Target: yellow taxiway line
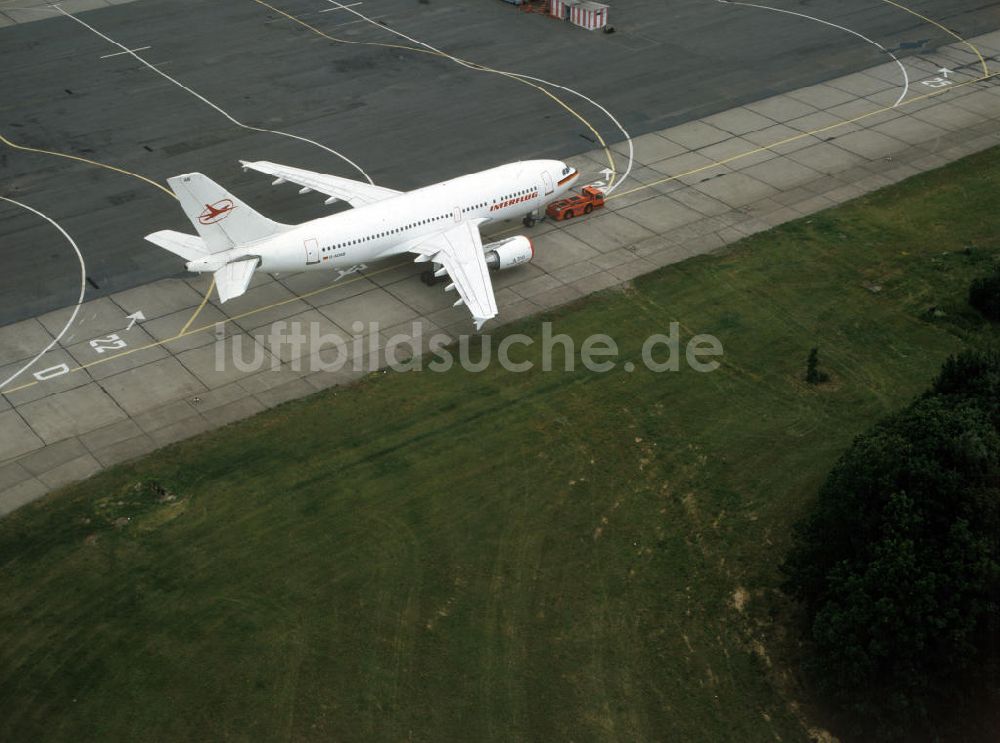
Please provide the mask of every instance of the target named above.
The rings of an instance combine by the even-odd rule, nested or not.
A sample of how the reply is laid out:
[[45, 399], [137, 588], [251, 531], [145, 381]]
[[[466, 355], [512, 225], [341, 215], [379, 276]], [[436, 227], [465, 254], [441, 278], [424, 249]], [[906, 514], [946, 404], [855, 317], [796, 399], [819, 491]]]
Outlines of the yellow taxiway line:
[[[960, 88], [992, 79], [1000, 73], [991, 73], [981, 53], [974, 45], [937, 23], [891, 0], [884, 0], [944, 30], [975, 51], [983, 65], [984, 75], [905, 100], [897, 106], [884, 106], [859, 116], [795, 135], [770, 144], [646, 184], [608, 197], [609, 201], [676, 180], [687, 177], [809, 137], [815, 136], [920, 101], [943, 95]], [[70, 374], [108, 361], [160, 346], [187, 336], [208, 330], [219, 324], [225, 324], [342, 286], [407, 265], [410, 261], [404, 261], [343, 281], [336, 281], [327, 286], [250, 310], [214, 323], [189, 329], [206, 305], [214, 284], [214, 280], [190, 319], [175, 336], [93, 361], [70, 369]], [[340, 43], [395, 48], [449, 58], [479, 69], [507, 76], [536, 88], [557, 101], [587, 125], [600, 140], [600, 135], [578, 114], [562, 101], [541, 86], [522, 80], [515, 75], [454, 58], [442, 53], [416, 47], [380, 42], [364, 42], [341, 39], [331, 36], [300, 19], [261, 0], [253, 1], [299, 24], [326, 39]], [[127, 170], [77, 156], [18, 145], [0, 135], [0, 141], [16, 149], [72, 159], [138, 178], [156, 187], [174, 197], [173, 193], [148, 178]], [[40, 382], [37, 380], [0, 392], [10, 394], [29, 388]], [[501, 235], [516, 231], [521, 228], [515, 227], [494, 234]], [[601, 142], [610, 159], [610, 152], [602, 138]]]
[[170, 190], [149, 178], [129, 170], [98, 161], [75, 155], [17, 144], [0, 133], [0, 142], [16, 150], [41, 154], [77, 161], [86, 164], [105, 169], [136, 178], [162, 191], [172, 198], [177, 198]]
[[975, 45], [944, 25], [894, 0], [882, 0], [882, 1], [916, 17], [938, 28], [968, 47], [975, 53], [978, 58], [983, 70], [983, 75], [987, 77], [991, 74], [986, 61], [982, 53]]
[[[218, 325], [222, 325], [300, 300], [383, 273], [411, 263], [407, 260], [366, 273], [347, 280], [338, 280], [328, 285], [303, 294], [297, 294], [279, 301], [228, 317], [223, 320], [191, 329], [189, 327], [200, 313], [206, 304], [214, 282], [210, 286], [201, 303], [185, 327], [174, 336], [116, 353], [69, 369], [67, 373], [73, 373], [93, 367], [103, 363], [164, 345], [190, 335], [212, 329]], [[36, 380], [2, 391], [5, 396], [38, 385], [39, 380]]]
[[986, 81], [996, 76], [1000, 73], [989, 73], [989, 74], [951, 85], [923, 95], [910, 98], [894, 106], [886, 106], [858, 116], [788, 137], [772, 144], [760, 147], [678, 174], [635, 187], [627, 191], [610, 195], [607, 200], [612, 200], [676, 180], [694, 175], [748, 157], [806, 138], [811, 137], [885, 113], [894, 111], [907, 105], [947, 93], [966, 86]]
[[298, 17], [263, 0], [253, 0], [258, 4], [298, 24], [321, 37], [333, 42], [352, 45], [373, 46], [403, 50], [450, 59], [463, 66], [476, 70], [500, 75], [524, 84], [537, 90], [550, 98], [577, 119], [593, 133], [607, 157], [612, 174], [610, 181], [612, 185], [617, 171], [610, 148], [596, 128], [576, 110], [549, 90], [514, 73], [496, 69], [435, 50], [395, 43], [351, 40], [335, 37], [321, 30]]

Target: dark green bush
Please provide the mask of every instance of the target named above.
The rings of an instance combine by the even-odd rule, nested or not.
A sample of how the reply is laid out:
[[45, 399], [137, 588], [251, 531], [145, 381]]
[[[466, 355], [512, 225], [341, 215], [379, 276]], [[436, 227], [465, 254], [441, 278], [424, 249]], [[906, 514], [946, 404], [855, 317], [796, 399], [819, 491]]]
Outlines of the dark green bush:
[[969, 293], [969, 303], [985, 317], [993, 321], [1000, 321], [1000, 270], [992, 276], [975, 279], [970, 286]]
[[883, 738], [933, 726], [933, 711], [944, 705], [960, 705], [970, 689], [995, 684], [1000, 586], [1000, 438], [997, 413], [1000, 396], [1000, 354], [967, 353], [948, 360], [931, 390], [902, 412], [887, 419], [856, 439], [828, 476], [813, 514], [797, 529], [795, 544], [785, 561], [786, 589], [804, 605], [813, 650], [807, 666], [818, 685], [843, 709], [877, 730]]

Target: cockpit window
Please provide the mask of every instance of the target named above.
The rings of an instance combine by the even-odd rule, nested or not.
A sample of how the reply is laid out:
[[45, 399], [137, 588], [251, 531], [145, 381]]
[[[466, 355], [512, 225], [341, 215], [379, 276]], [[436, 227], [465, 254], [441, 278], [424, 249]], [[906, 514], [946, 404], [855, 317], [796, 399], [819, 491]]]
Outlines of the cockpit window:
[[569, 166], [565, 166], [562, 172], [562, 175], [566, 175], [570, 173], [571, 169]]

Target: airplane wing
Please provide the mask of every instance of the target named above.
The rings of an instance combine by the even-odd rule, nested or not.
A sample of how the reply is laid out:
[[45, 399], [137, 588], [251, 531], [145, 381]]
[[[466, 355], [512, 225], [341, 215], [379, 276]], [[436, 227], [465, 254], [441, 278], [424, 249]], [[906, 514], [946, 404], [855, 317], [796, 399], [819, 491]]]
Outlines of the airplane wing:
[[315, 191], [329, 196], [326, 203], [342, 200], [354, 207], [369, 205], [398, 195], [402, 192], [332, 175], [323, 174], [264, 161], [251, 162], [240, 161], [242, 167], [276, 177], [273, 186], [287, 181], [302, 186], [301, 194]]
[[461, 223], [408, 248], [409, 252], [418, 253], [417, 262], [433, 261], [442, 265], [453, 282], [446, 289], [456, 289], [461, 297], [454, 305], [464, 304], [468, 306], [478, 330], [498, 313], [477, 221]]

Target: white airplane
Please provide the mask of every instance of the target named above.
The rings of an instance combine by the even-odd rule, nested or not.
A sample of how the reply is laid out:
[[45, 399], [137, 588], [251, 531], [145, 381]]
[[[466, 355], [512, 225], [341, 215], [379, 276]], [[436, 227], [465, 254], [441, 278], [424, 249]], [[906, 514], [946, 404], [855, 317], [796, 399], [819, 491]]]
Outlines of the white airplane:
[[256, 269], [271, 273], [326, 269], [336, 269], [344, 276], [372, 262], [405, 253], [416, 254], [415, 262], [431, 262], [434, 270], [423, 272], [427, 284], [446, 275], [451, 279], [445, 290], [457, 290], [459, 297], [454, 306], [468, 305], [477, 329], [498, 313], [488, 269], [503, 270], [531, 261], [535, 251], [530, 240], [520, 235], [483, 246], [479, 230], [483, 224], [523, 216], [527, 227], [533, 223], [532, 214], [563, 195], [580, 173], [559, 160], [537, 160], [509, 164], [404, 193], [348, 179], [265, 162], [240, 162], [244, 168], [275, 176], [274, 186], [288, 181], [301, 186], [300, 193], [318, 192], [327, 195], [326, 204], [341, 200], [354, 208], [296, 225], [283, 225], [266, 218], [199, 172], [167, 179], [199, 236], [164, 230], [148, 235], [145, 239], [184, 258], [191, 272], [213, 272], [221, 303], [244, 294]]

